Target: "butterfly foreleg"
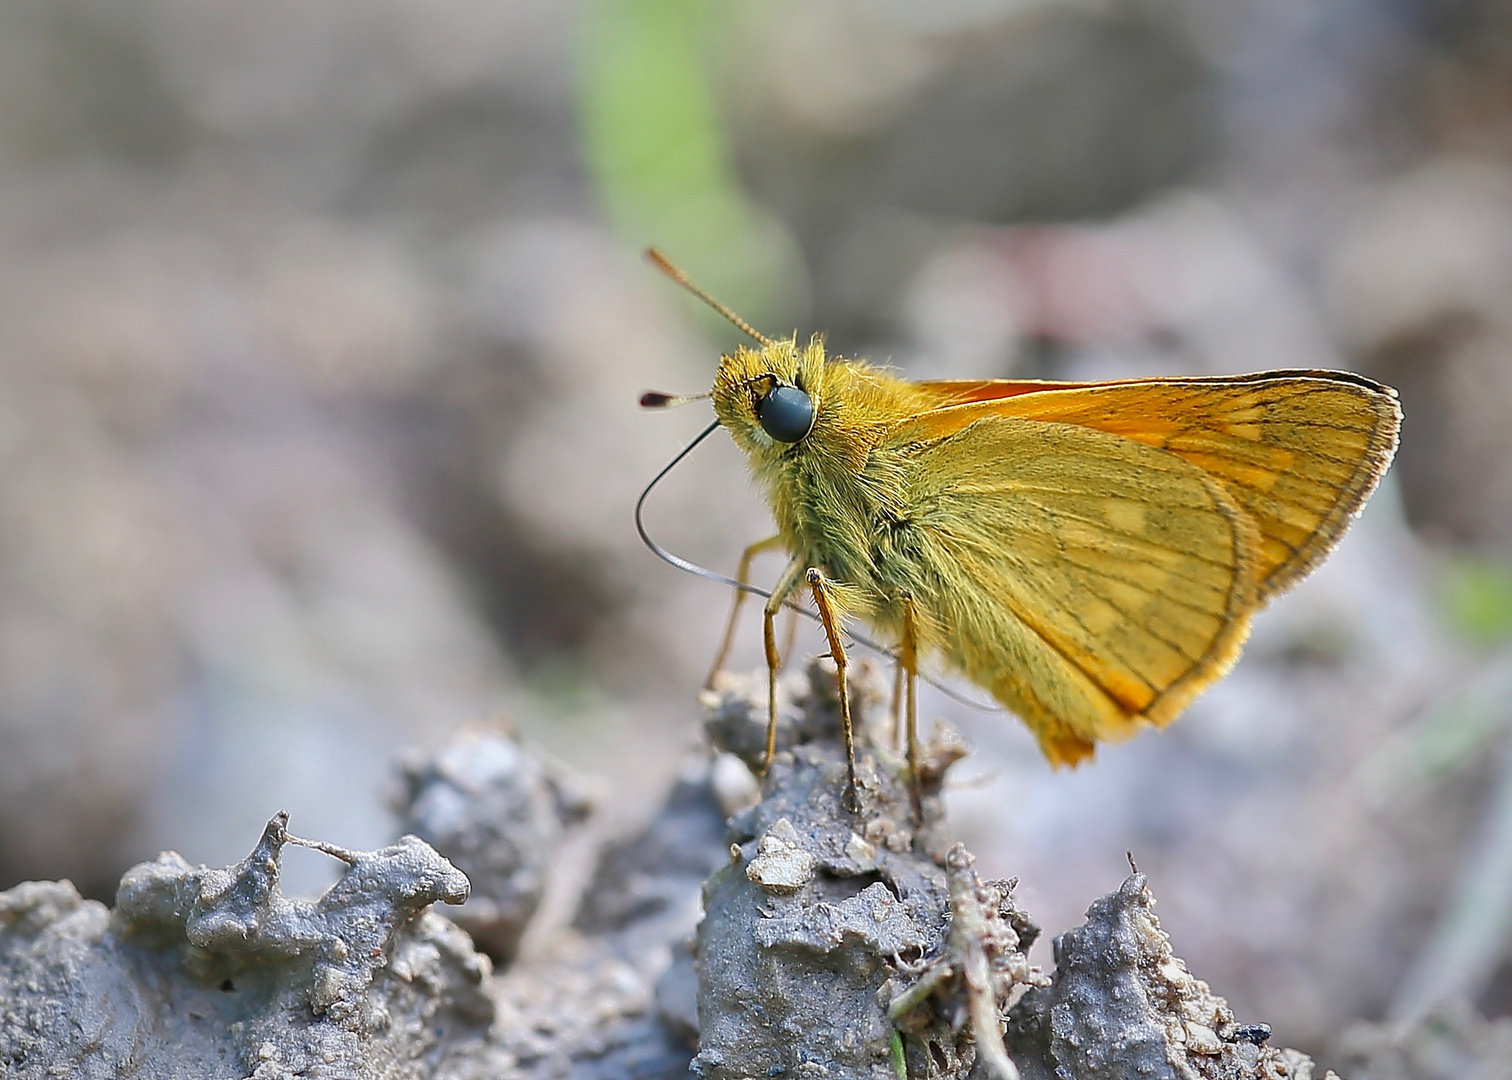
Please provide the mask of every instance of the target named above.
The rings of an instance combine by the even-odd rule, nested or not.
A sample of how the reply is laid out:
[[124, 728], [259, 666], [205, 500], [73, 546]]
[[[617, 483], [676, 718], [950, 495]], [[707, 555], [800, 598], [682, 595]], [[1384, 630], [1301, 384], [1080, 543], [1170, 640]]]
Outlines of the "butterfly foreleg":
[[810, 566], [806, 573], [806, 579], [812, 591], [837, 672], [837, 690], [842, 730], [847, 758], [847, 804], [851, 810], [859, 808], [856, 779], [856, 760], [847, 679], [848, 660], [841, 638], [841, 627], [830, 599], [828, 583], [819, 569]]
[[785, 570], [778, 584], [772, 591], [763, 608], [763, 640], [768, 671], [768, 723], [765, 756], [761, 775], [763, 779], [770, 768], [776, 752], [777, 718], [777, 677], [781, 664], [781, 657], [777, 648], [774, 624], [776, 614], [803, 574], [805, 563], [800, 559], [794, 559]]
[[[716, 674], [722, 669], [732, 647], [740, 612], [747, 595], [743, 588], [736, 588], [734, 592], [733, 601], [724, 632], [705, 683], [705, 689], [712, 689]], [[755, 557], [780, 546], [782, 542], [782, 535], [776, 534], [747, 546], [742, 554], [735, 577], [743, 586], [749, 582], [751, 563]]]

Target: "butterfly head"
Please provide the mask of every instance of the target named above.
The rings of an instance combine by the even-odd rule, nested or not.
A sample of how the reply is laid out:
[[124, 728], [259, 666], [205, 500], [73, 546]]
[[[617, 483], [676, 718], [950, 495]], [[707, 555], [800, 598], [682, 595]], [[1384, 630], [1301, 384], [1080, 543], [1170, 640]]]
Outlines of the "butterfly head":
[[722, 423], [741, 447], [753, 455], [777, 456], [808, 438], [819, 419], [824, 393], [825, 355], [822, 340], [816, 337], [805, 346], [798, 346], [795, 339], [776, 341], [757, 349], [742, 346], [722, 358], [712, 391], [715, 410]]

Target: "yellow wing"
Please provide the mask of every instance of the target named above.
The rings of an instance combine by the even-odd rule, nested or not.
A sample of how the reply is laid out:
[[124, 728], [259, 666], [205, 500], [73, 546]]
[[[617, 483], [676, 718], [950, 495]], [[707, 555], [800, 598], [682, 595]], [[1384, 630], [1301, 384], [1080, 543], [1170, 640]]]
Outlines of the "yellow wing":
[[1396, 392], [1352, 373], [1325, 371], [1273, 371], [1229, 377], [1143, 379], [1104, 383], [1065, 383], [1016, 381], [928, 382], [917, 385], [938, 395], [942, 407], [928, 415], [931, 431], [946, 435], [985, 415], [1068, 423], [1104, 431], [1176, 454], [1216, 479], [1255, 521], [1261, 535], [1259, 600], [1265, 601], [1291, 587], [1326, 557], [1377, 484], [1395, 452], [1401, 419]]
[[884, 447], [910, 459], [910, 520], [900, 533], [915, 577], [908, 587], [923, 617], [923, 643], [936, 649], [1030, 724], [1052, 763], [1073, 763], [1090, 754], [1096, 741], [1124, 739], [1146, 724], [1163, 725], [1230, 666], [1240, 652], [1257, 599], [1259, 531], [1223, 485], [1175, 453], [1087, 427], [982, 413], [961, 426], [941, 424], [940, 413], [928, 413], [893, 430]]

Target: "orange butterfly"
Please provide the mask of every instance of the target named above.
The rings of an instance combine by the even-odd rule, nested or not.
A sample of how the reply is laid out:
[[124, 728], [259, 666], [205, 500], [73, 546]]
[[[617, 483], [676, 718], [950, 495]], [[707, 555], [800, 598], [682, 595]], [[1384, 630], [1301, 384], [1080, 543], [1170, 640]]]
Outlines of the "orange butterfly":
[[[817, 603], [840, 675], [852, 794], [855, 776], [840, 627], [847, 616], [860, 617], [891, 643], [907, 679], [908, 760], [917, 775], [915, 681], [921, 657], [938, 657], [1026, 721], [1052, 764], [1074, 764], [1091, 755], [1097, 742], [1122, 740], [1147, 726], [1165, 726], [1236, 661], [1256, 610], [1308, 574], [1332, 549], [1379, 481], [1395, 452], [1401, 416], [1395, 391], [1356, 374], [1309, 370], [1081, 383], [997, 380], [912, 383], [862, 361], [827, 356], [822, 339], [773, 341], [757, 333], [653, 252], [654, 262], [761, 342], [722, 357], [711, 394], [718, 421], [745, 452], [776, 518], [777, 533], [746, 550], [741, 577], [756, 552], [781, 547], [791, 559], [764, 607], [764, 633], [771, 691], [767, 759], [775, 749], [776, 611], [804, 585]], [[646, 405], [686, 400], [647, 394]]]

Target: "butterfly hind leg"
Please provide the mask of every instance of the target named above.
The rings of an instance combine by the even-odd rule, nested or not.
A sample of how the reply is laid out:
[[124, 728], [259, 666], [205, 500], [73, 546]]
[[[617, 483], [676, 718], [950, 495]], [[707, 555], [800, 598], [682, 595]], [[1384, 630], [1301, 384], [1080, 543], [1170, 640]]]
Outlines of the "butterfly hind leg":
[[898, 670], [906, 686], [906, 758], [909, 777], [910, 796], [915, 820], [922, 823], [922, 805], [917, 724], [917, 635], [916, 610], [912, 597], [904, 594], [902, 598], [903, 624], [898, 653]]
[[903, 713], [905, 668], [900, 655], [894, 655], [894, 680], [891, 701], [891, 717], [894, 747], [901, 752], [904, 750], [906, 737], [905, 720]]
[[763, 610], [763, 641], [768, 672], [768, 724], [766, 736], [766, 747], [761, 776], [765, 779], [776, 753], [777, 715], [777, 676], [781, 666], [781, 656], [776, 645], [775, 616], [803, 574], [804, 562], [796, 559], [790, 563], [765, 603]]
[[837, 690], [842, 730], [847, 758], [847, 788], [845, 800], [847, 808], [854, 811], [859, 807], [856, 778], [856, 759], [847, 678], [848, 659], [841, 639], [839, 622], [830, 600], [827, 581], [817, 568], [809, 567], [805, 575], [813, 594], [837, 673]]
[[793, 653], [797, 637], [799, 609], [788, 604], [786, 623], [781, 651], [784, 665]]
[[[704, 685], [706, 689], [712, 689], [716, 676], [723, 667], [733, 644], [738, 622], [738, 617], [747, 596], [745, 589], [736, 587], [731, 608], [722, 638]], [[736, 578], [742, 585], [749, 584], [751, 564], [755, 557], [780, 546], [782, 542], [781, 534], [777, 534], [751, 544], [745, 549], [738, 564]]]

